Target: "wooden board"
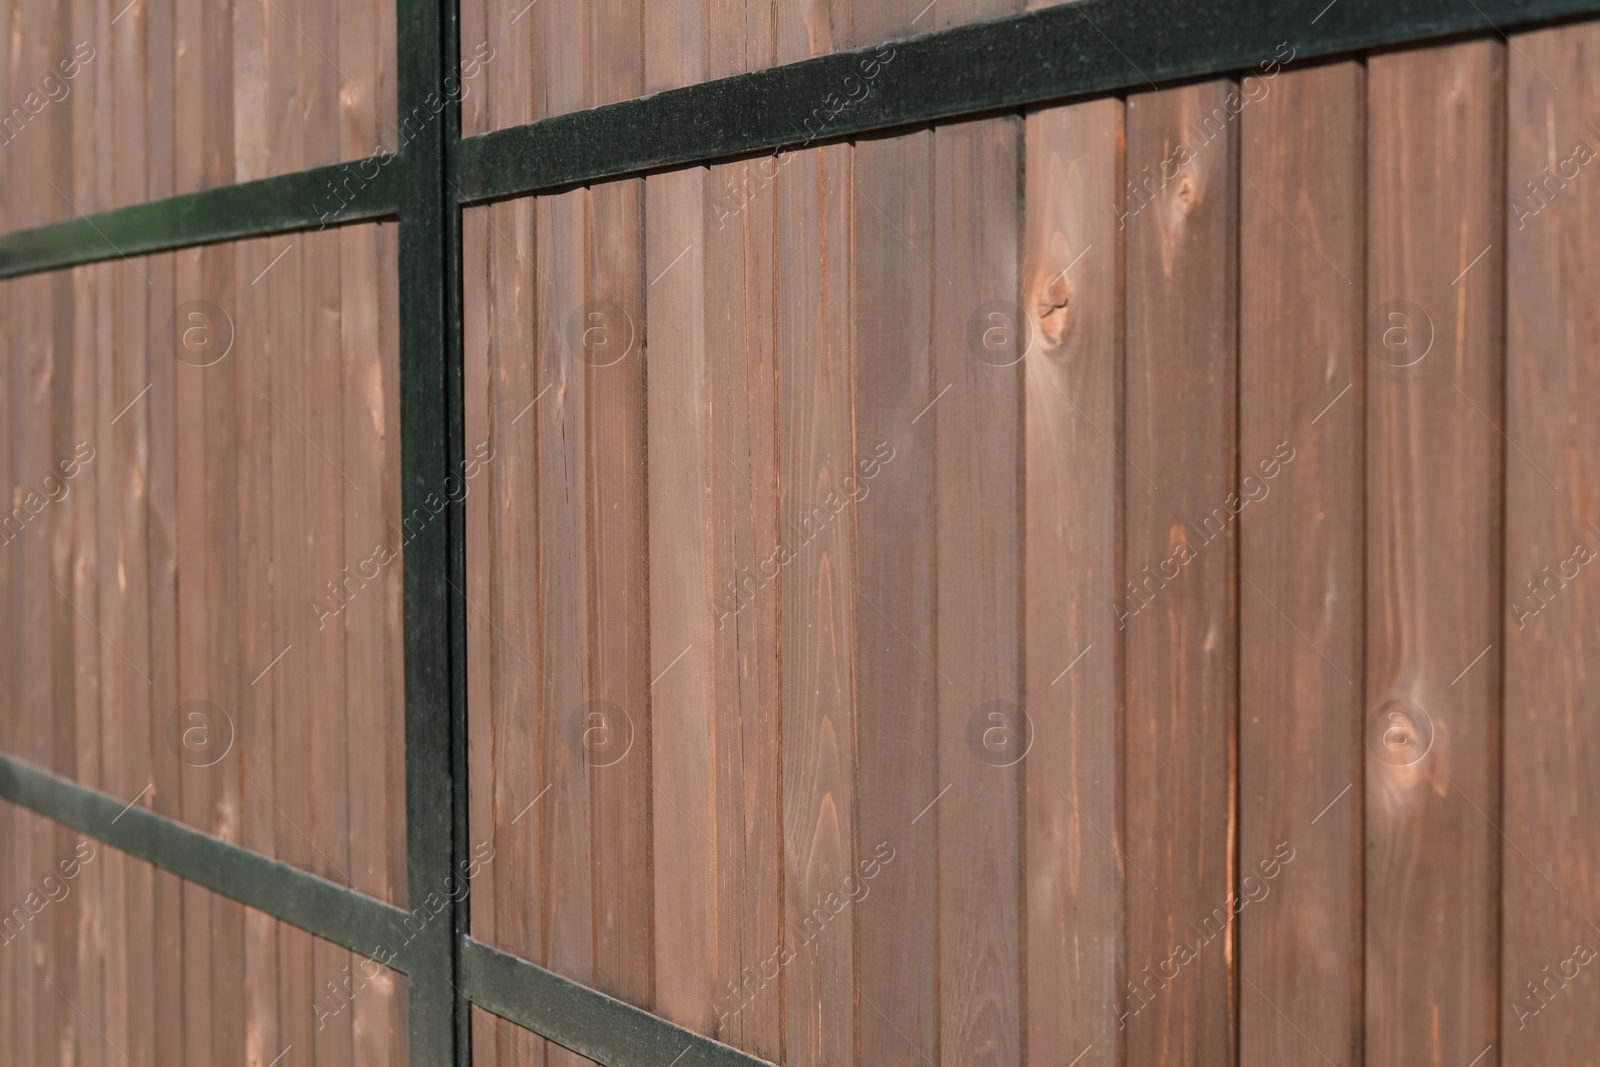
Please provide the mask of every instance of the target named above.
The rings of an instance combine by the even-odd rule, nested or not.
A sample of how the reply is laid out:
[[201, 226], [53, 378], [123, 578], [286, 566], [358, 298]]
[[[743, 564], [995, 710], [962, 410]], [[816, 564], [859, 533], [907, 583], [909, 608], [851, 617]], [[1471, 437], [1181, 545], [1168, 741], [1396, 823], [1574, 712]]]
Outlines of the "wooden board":
[[[276, 0], [269, 4], [217, 3], [202, 5], [186, 0], [123, 4], [93, 0], [54, 4], [29, 2], [35, 6], [16, 20], [18, 38], [0, 61], [0, 84], [11, 125], [0, 130], [0, 209], [8, 230], [140, 202], [158, 196], [285, 173], [299, 168], [266, 148], [308, 134], [328, 149], [315, 162], [361, 159], [395, 143], [395, 0], [352, 0], [335, 5]], [[304, 81], [283, 85], [267, 73], [285, 58], [304, 73]], [[352, 112], [377, 116], [378, 122], [355, 129], [347, 120]], [[189, 136], [171, 137], [175, 109]], [[146, 184], [175, 165], [163, 188]], [[189, 91], [171, 94], [173, 72]], [[21, 107], [25, 123], [10, 116]]]
[[1127, 987], [1118, 1020], [1126, 1022], [1128, 1063], [1170, 1065], [1227, 1062], [1233, 1058], [1234, 975], [1235, 663], [1235, 527], [1230, 500], [1235, 489], [1236, 391], [1236, 127], [1214, 118], [1232, 89], [1228, 82], [1211, 82], [1129, 97], [1127, 105], [1127, 192], [1117, 221], [1125, 227], [1127, 326], [1124, 592], [1112, 605], [1126, 649], [1127, 903]]
[[1361, 1062], [1362, 801], [1363, 481], [1361, 467], [1365, 389], [1361, 360], [1364, 250], [1364, 77], [1359, 64], [1337, 64], [1299, 71], [1268, 65], [1241, 82], [1240, 193], [1240, 306], [1238, 491], [1244, 502], [1239, 519], [1239, 897], [1239, 1039], [1241, 1064], [1277, 1064], [1321, 1056], [1336, 1064]]
[[1120, 754], [1121, 642], [1115, 616], [1103, 606], [1120, 592], [1122, 483], [1129, 477], [1115, 443], [1122, 417], [1122, 233], [1104, 204], [1116, 202], [1121, 186], [1124, 104], [1109, 100], [1030, 114], [1026, 126], [1024, 256], [1018, 299], [1033, 344], [1022, 366], [1023, 412], [1023, 705], [1031, 721], [1033, 741], [1024, 766], [1026, 880], [1024, 884], [1026, 1039], [1028, 1049], [1055, 1048], [1088, 1064], [1119, 1064], [1122, 1032], [1108, 1004], [1122, 984], [1123, 880], [1139, 875], [1123, 870], [1122, 771]]
[[1600, 1040], [1600, 988], [1586, 981], [1584, 963], [1600, 946], [1590, 910], [1600, 852], [1600, 827], [1596, 827], [1594, 681], [1586, 665], [1595, 637], [1595, 595], [1588, 563], [1600, 549], [1596, 526], [1594, 460], [1600, 449], [1592, 412], [1600, 377], [1596, 345], [1595, 288], [1600, 279], [1592, 249], [1600, 202], [1585, 180], [1600, 138], [1591, 124], [1600, 87], [1589, 61], [1598, 40], [1592, 24], [1519, 36], [1505, 58], [1508, 65], [1506, 269], [1505, 488], [1505, 573], [1499, 621], [1505, 673], [1500, 912], [1504, 924], [1497, 996], [1503, 1063], [1582, 1063]]
[[1015, 309], [1021, 244], [1016, 176], [1022, 157], [1022, 124], [1014, 119], [993, 119], [934, 131], [932, 380], [949, 393], [933, 407], [935, 600], [933, 660], [939, 682], [936, 692], [939, 786], [949, 794], [928, 816], [937, 826], [939, 1045], [941, 1062], [1002, 1065], [1019, 1062], [1022, 1040], [1020, 981], [1022, 968], [1020, 799], [1028, 730], [1023, 697], [1019, 470], [1022, 442], [1016, 424], [1026, 346]]
[[932, 234], [932, 134], [860, 142], [855, 146], [853, 209], [855, 344], [858, 358], [855, 375], [855, 468], [849, 488], [856, 526], [855, 682], [858, 708], [856, 817], [858, 854], [863, 861], [884, 846], [894, 857], [890, 868], [871, 880], [856, 874], [860, 1051], [863, 1061], [890, 1062], [910, 1056], [938, 1056], [936, 820], [923, 810], [938, 797], [936, 695], [941, 684], [929, 658], [934, 648], [934, 422], [928, 409], [936, 394], [930, 348], [934, 274], [927, 256]]
[[1498, 1062], [1496, 1010], [1501, 844], [1498, 759], [1500, 709], [1502, 436], [1504, 400], [1502, 349], [1502, 158], [1504, 50], [1500, 43], [1475, 43], [1374, 57], [1368, 64], [1368, 319], [1366, 716], [1366, 906], [1365, 1057], [1367, 1063]]

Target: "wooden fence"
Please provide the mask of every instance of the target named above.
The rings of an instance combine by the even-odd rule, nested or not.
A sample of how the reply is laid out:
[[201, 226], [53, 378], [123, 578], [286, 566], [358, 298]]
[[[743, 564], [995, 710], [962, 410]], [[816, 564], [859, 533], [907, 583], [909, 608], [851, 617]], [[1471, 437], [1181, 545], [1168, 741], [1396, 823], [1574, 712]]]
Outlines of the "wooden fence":
[[[886, 86], [904, 46], [877, 42], [1010, 11], [914, 3], [786, 8], [493, 1], [460, 7], [462, 133], [480, 134], [835, 51], [870, 46], [800, 146], [461, 208], [460, 451], [437, 483], [407, 478], [400, 442], [405, 257], [388, 220], [131, 256], [0, 282], [0, 479], [15, 487], [0, 523], [0, 751], [390, 906], [390, 956], [326, 939], [17, 806], [0, 809], [0, 1063], [403, 1065], [417, 1050], [406, 947], [471, 910], [461, 934], [776, 1065], [1577, 1067], [1600, 1041], [1600, 687], [1587, 661], [1600, 636], [1600, 292], [1600, 23], [1573, 23], [1321, 61], [1286, 43], [1246, 72], [844, 139], [827, 128]], [[6, 8], [25, 30], [0, 83], [16, 99], [82, 35], [96, 53], [0, 155], [6, 230], [381, 152], [410, 136], [393, 84], [395, 10], [382, 4], [37, 3]], [[408, 864], [409, 604], [419, 545], [458, 520], [464, 624], [461, 877], [422, 893]], [[463, 997], [473, 1063], [494, 1067], [592, 1061]]]

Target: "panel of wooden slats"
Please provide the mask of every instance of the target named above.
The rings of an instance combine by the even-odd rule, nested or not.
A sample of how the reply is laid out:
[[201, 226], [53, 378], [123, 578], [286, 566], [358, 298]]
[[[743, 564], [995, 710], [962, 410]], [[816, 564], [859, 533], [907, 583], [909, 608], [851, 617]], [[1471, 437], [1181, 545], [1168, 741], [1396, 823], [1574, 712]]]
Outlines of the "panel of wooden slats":
[[[397, 127], [395, 92], [395, 0], [3, 0], [0, 10], [8, 44], [0, 52], [0, 222], [7, 231], [135, 203], [397, 150], [420, 124], [420, 115]], [[345, 188], [329, 188], [306, 211], [337, 208], [364, 180], [355, 171]]]
[[[8, 1064], [126, 1065], [344, 1063], [403, 1067], [407, 1062], [406, 979], [375, 961], [331, 945], [252, 909], [244, 908], [26, 811], [9, 806], [0, 815], [7, 851], [0, 875], [7, 910], [0, 924], [0, 1057]], [[162, 900], [181, 897], [185, 909], [216, 918], [227, 915], [243, 935], [184, 942], [180, 948], [151, 942], [151, 932], [162, 928]], [[329, 986], [297, 986], [287, 961], [314, 956], [330, 963]]]
[[[483, 494], [468, 500], [471, 832], [516, 855], [473, 900], [473, 935], [780, 1064], [1583, 1064], [1592, 1052], [1600, 984], [1584, 977], [1600, 936], [1587, 651], [1597, 640], [1582, 561], [1600, 551], [1594, 495], [1592, 252], [1593, 25], [1310, 66], [1284, 51], [1244, 76], [645, 177], [465, 212], [467, 440], [495, 457]], [[645, 47], [646, 91], [699, 80], [708, 71], [800, 57], [783, 31], [713, 28]], [[576, 42], [539, 93], [509, 64], [473, 121], [493, 129], [571, 107], [601, 102]], [[562, 1052], [480, 1013], [477, 1061], [505, 1066]], [[904, 29], [886, 15], [853, 39]], [[537, 45], [536, 7], [515, 24]]]
[[[0, 336], [5, 338], [0, 465], [9, 489], [0, 527], [0, 585], [6, 605], [0, 674], [12, 695], [0, 720], [0, 748], [75, 780], [395, 904], [405, 902], [400, 570], [406, 532], [435, 516], [400, 516], [395, 227], [378, 223], [99, 264], [0, 283]], [[150, 868], [107, 854], [104, 881], [83, 897], [84, 965], [127, 970], [116, 1012], [155, 1013], [156, 1063], [237, 1063], [247, 1030], [281, 1001], [285, 1043], [322, 1049], [329, 1062], [392, 1062], [400, 993], [380, 986], [320, 1029], [310, 1005], [350, 961], [350, 954]], [[15, 822], [0, 836], [8, 878], [34, 879], [42, 846]], [[10, 1004], [66, 963], [56, 957], [13, 973], [3, 999]]]
[[[1272, 56], [1248, 74], [470, 207], [463, 215], [466, 462], [438, 496], [465, 500], [470, 846], [494, 850], [471, 898], [472, 936], [782, 1065], [1578, 1065], [1600, 1040], [1600, 905], [1592, 561], [1600, 553], [1595, 152], [1600, 27], [1579, 25], [1317, 65]], [[0, 524], [0, 749], [395, 904], [404, 902], [400, 564], [370, 562], [431, 517], [399, 513], [395, 230], [375, 224], [100, 264], [0, 283], [0, 454], [12, 529]], [[106, 45], [0, 158], [8, 227], [369, 153], [392, 128], [392, 10], [303, 4], [18, 3], [0, 84], [19, 93], [91, 24]], [[352, 955], [102, 847], [64, 900], [0, 943], [0, 1058], [9, 1063], [251, 1064], [404, 1062], [404, 993], [387, 974], [326, 1021], [315, 1008]], [[484, 131], [1011, 9], [976, 3], [773, 9], [496, 2], [462, 7], [464, 124]], [[0, 924], [16, 914], [78, 838], [9, 806], [0, 817]], [[475, 1009], [474, 1059], [496, 1067], [588, 1061]], [[232, 729], [227, 758], [204, 768], [170, 742], [174, 725]], [[225, 722], [174, 719], [195, 698], [220, 706]]]

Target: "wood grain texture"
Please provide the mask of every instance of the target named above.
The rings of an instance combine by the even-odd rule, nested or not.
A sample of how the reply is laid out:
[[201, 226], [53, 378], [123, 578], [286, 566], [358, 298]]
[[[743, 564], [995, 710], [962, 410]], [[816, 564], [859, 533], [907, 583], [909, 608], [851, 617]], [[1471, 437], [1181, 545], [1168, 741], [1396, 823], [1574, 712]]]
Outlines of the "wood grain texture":
[[[593, 913], [593, 983], [607, 993], [644, 1008], [652, 1005], [655, 967], [648, 947], [652, 944], [650, 805], [650, 655], [648, 591], [646, 464], [647, 377], [641, 331], [645, 320], [643, 181], [633, 180], [592, 187], [585, 195], [585, 328], [576, 341], [588, 375], [588, 538], [594, 564], [589, 581], [595, 616], [589, 698], [609, 701], [625, 712], [619, 719], [610, 713], [586, 760], [590, 794]], [[586, 6], [585, 42], [606, 41], [606, 63], [586, 66], [583, 88], [585, 103], [594, 107], [643, 94], [644, 78], [643, 6], [641, 0], [598, 0]]]
[[1240, 893], [1251, 904], [1240, 912], [1240, 1062], [1273, 1065], [1319, 1054], [1338, 1064], [1361, 1062], [1361, 705], [1363, 484], [1361, 464], [1365, 386], [1361, 359], [1365, 116], [1362, 69], [1350, 63], [1298, 71], [1256, 72], [1240, 86], [1250, 105], [1241, 112], [1240, 213], [1241, 248], [1239, 492], [1247, 503], [1240, 516]]
[[1020, 770], [1025, 742], [1020, 629], [1022, 621], [1019, 471], [1022, 339], [1015, 316], [1001, 322], [1015, 305], [1021, 246], [1018, 176], [1023, 126], [1015, 119], [993, 119], [936, 130], [933, 137], [933, 378], [951, 389], [928, 414], [934, 422], [935, 630], [931, 657], [937, 665], [938, 774], [949, 795], [928, 815], [937, 825], [940, 1062], [1000, 1065], [1019, 1062], [1022, 1044]]
[[[308, 4], [300, 0], [196, 4], [181, 0], [144, 0], [132, 6], [112, 0], [75, 0], [62, 4], [11, 5], [17, 37], [0, 62], [0, 210], [10, 230], [138, 202], [163, 195], [298, 170], [284, 155], [262, 150], [308, 133], [333, 150], [320, 163], [373, 155], [395, 123], [393, 0], [350, 0], [337, 4]], [[314, 73], [302, 92], [262, 76], [286, 55], [297, 67], [306, 57], [328, 73]], [[380, 122], [341, 145], [340, 132], [351, 110], [375, 113]], [[174, 68], [181, 80], [189, 69], [206, 87], [187, 101], [169, 92]], [[147, 185], [165, 170], [167, 188]]]
[[[546, 799], [543, 852], [546, 965], [560, 973], [593, 981], [593, 908], [590, 796], [586, 741], [614, 727], [607, 714], [590, 709], [593, 637], [599, 625], [590, 592], [594, 562], [588, 532], [589, 407], [585, 352], [568, 338], [573, 314], [586, 306], [585, 190], [535, 199], [536, 261], [547, 284], [540, 287], [536, 311], [536, 366], [550, 391], [534, 422], [536, 466], [539, 633], [536, 655], [543, 677], [542, 750]], [[551, 1045], [546, 1058], [551, 1065], [570, 1063], [568, 1051]]]
[[1508, 54], [1506, 410], [1504, 466], [1506, 507], [1504, 597], [1498, 624], [1505, 650], [1504, 838], [1500, 895], [1503, 928], [1497, 1004], [1503, 1064], [1577, 1065], [1592, 1057], [1600, 1034], [1599, 989], [1582, 974], [1600, 944], [1592, 913], [1600, 864], [1600, 827], [1596, 827], [1594, 681], [1586, 665], [1595, 641], [1595, 596], [1588, 564], [1600, 549], [1593, 463], [1600, 450], [1592, 408], [1600, 381], [1594, 307], [1600, 268], [1592, 250], [1600, 203], [1586, 179], [1600, 139], [1592, 124], [1600, 88], [1592, 64], [1598, 28], [1591, 24], [1519, 36]]
[[785, 977], [775, 972], [784, 945], [780, 715], [780, 638], [782, 531], [780, 513], [776, 262], [777, 198], [755, 198], [731, 219], [718, 210], [724, 189], [747, 182], [759, 164], [737, 163], [711, 168], [706, 186], [708, 210], [704, 217], [705, 279], [704, 329], [711, 368], [707, 433], [727, 458], [710, 466], [711, 620], [705, 634], [710, 664], [713, 708], [716, 826], [726, 860], [717, 867], [717, 971], [711, 993], [718, 1037], [748, 1051], [774, 1059], [782, 1050]]
[[[310, 843], [302, 832], [324, 829], [309, 810], [346, 793], [348, 779], [374, 786], [361, 842], [377, 872], [365, 891], [391, 897], [393, 829], [386, 779], [397, 765], [398, 688], [379, 677], [398, 664], [399, 602], [373, 594], [377, 626], [353, 628], [336, 655], [374, 668], [363, 753], [374, 765], [315, 761], [308, 724], [334, 704], [306, 684], [316, 622], [303, 497], [306, 485], [343, 481], [303, 434], [332, 427], [373, 470], [373, 503], [350, 514], [386, 526], [382, 501], [397, 505], [397, 450], [373, 417], [307, 414], [304, 366], [311, 361], [300, 315], [304, 274], [277, 256], [287, 242], [274, 239], [92, 266], [6, 283], [5, 303], [17, 303], [24, 355], [6, 370], [7, 389], [27, 385], [11, 409], [17, 452], [6, 457], [22, 512], [7, 514], [6, 573], [30, 579], [7, 602], [48, 650], [15, 649], [36, 662], [19, 675], [23, 699], [6, 749], [232, 841], [309, 866], [350, 867], [349, 828]], [[26, 980], [60, 1002], [33, 994], [24, 1063], [38, 1061], [40, 1048], [73, 1048], [78, 1062], [121, 1062], [120, 1048], [136, 1063], [268, 1062], [297, 1037], [310, 1049], [317, 1039], [310, 955], [320, 954], [328, 980], [362, 994], [339, 1010], [347, 1043], [359, 1017], [365, 1020], [360, 1062], [391, 1062], [405, 1053], [387, 972], [355, 984], [351, 955], [109, 850], [85, 870], [40, 933]], [[372, 226], [320, 235], [320, 254], [340, 270], [341, 243], [350, 243], [348, 298], [324, 317], [334, 340], [319, 369], [324, 396], [349, 396], [343, 380], [361, 383], [390, 420], [397, 360], [392, 227]], [[78, 840], [59, 828], [23, 849], [27, 870]], [[328, 629], [357, 617], [361, 587], [351, 578], [345, 603]], [[339, 339], [345, 329], [361, 359], [341, 361]], [[307, 809], [290, 815], [271, 799], [285, 793]], [[299, 419], [267, 399], [280, 389]], [[276, 639], [291, 630], [302, 648]]]
[[[518, 503], [535, 500], [538, 431], [546, 382], [534, 357], [533, 309], [538, 288], [534, 266], [534, 204], [524, 201], [489, 208], [494, 235], [490, 265], [495, 285], [491, 323], [490, 480], [492, 499], [493, 586], [488, 603], [480, 605], [498, 639], [491, 645], [495, 807], [497, 827], [493, 895], [495, 935], [503, 946], [528, 958], [542, 959], [544, 936], [542, 902], [544, 825], [550, 816], [540, 717], [549, 715], [545, 684], [537, 660], [540, 635], [537, 597], [511, 591], [537, 588], [537, 525], [519, 521]], [[519, 1037], [500, 1057], [504, 1065], [512, 1056], [544, 1061], [543, 1040]]]
[[674, 1022], [708, 1033], [714, 1021], [712, 992], [718, 973], [714, 954], [720, 856], [713, 837], [713, 798], [707, 784], [713, 780], [711, 676], [704, 641], [711, 622], [707, 591], [715, 588], [706, 513], [711, 464], [727, 461], [710, 446], [702, 427], [710, 386], [703, 296], [705, 175], [701, 169], [645, 178], [648, 374], [647, 426], [652, 704], [652, 825], [654, 844], [655, 1011]]
[[[1472, 43], [1372, 58], [1368, 66], [1368, 213], [1367, 676], [1366, 1064], [1470, 1061], [1495, 1042], [1501, 845], [1498, 764], [1501, 636], [1501, 499], [1505, 445], [1499, 430], [1504, 411], [1502, 193], [1504, 57], [1501, 43]], [[1409, 346], [1396, 330], [1422, 331]], [[1500, 1062], [1497, 1049], [1480, 1060], [1487, 1067]]]
[[1225, 117], [1230, 83], [1212, 82], [1130, 97], [1127, 106], [1127, 182], [1118, 222], [1124, 225], [1127, 257], [1126, 490], [1124, 589], [1111, 608], [1125, 640], [1128, 879], [1126, 1021], [1129, 1064], [1195, 1065], [1231, 1061], [1234, 1049], [1235, 588], [1236, 266], [1232, 236], [1237, 218], [1236, 128]]
[[778, 243], [776, 293], [780, 476], [781, 607], [784, 887], [786, 942], [799, 955], [783, 970], [787, 1017], [786, 1062], [803, 1065], [843, 1062], [854, 1058], [853, 923], [836, 922], [846, 880], [854, 871], [855, 697], [851, 650], [855, 642], [853, 518], [849, 508], [854, 465], [850, 270], [851, 148], [837, 146], [798, 153], [776, 182]]
[[1112, 100], [1033, 113], [1026, 123], [1024, 257], [1018, 301], [1029, 319], [1032, 347], [1023, 363], [1024, 477], [1024, 705], [1035, 735], [1025, 766], [1026, 1043], [1029, 1049], [1056, 1049], [1094, 1064], [1119, 1064], [1121, 1033], [1113, 1007], [1122, 984], [1123, 879], [1138, 876], [1121, 868], [1122, 810], [1120, 637], [1114, 616], [1103, 608], [1121, 589], [1121, 488], [1125, 473], [1115, 442], [1120, 433], [1122, 372], [1122, 235], [1106, 205], [1120, 194], [1124, 105]]
[[864, 1063], [938, 1056], [937, 930], [936, 899], [937, 821], [923, 810], [939, 795], [936, 699], [942, 684], [930, 658], [934, 649], [934, 423], [929, 407], [936, 395], [930, 346], [935, 276], [928, 256], [932, 239], [933, 134], [925, 133], [861, 142], [854, 146], [852, 296], [855, 322], [855, 469], [849, 489], [857, 529], [854, 673], [858, 705], [856, 810], [858, 854], [863, 861], [882, 845], [894, 850], [891, 865], [870, 880], [859, 867], [853, 884], [858, 932], [859, 1045]]

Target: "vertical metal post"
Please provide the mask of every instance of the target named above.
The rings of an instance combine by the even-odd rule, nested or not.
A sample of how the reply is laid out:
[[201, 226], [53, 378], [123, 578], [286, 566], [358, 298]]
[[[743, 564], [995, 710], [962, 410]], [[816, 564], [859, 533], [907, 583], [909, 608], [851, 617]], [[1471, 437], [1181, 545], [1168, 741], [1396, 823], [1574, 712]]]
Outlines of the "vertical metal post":
[[[431, 915], [409, 945], [409, 1022], [411, 1067], [451, 1067], [466, 1050], [467, 1021], [455, 987], [456, 925], [465, 912], [451, 901], [465, 812], [458, 800], [463, 752], [463, 603], [462, 508], [445, 486], [462, 452], [460, 361], [451, 358], [458, 323], [454, 209], [444, 185], [447, 146], [455, 138], [458, 119], [443, 74], [456, 68], [454, 0], [397, 0], [398, 137], [405, 178], [399, 213], [400, 412], [403, 521], [414, 515], [435, 517], [410, 526], [404, 559], [406, 817], [408, 909]], [[440, 915], [427, 910], [429, 900], [446, 902]]]

